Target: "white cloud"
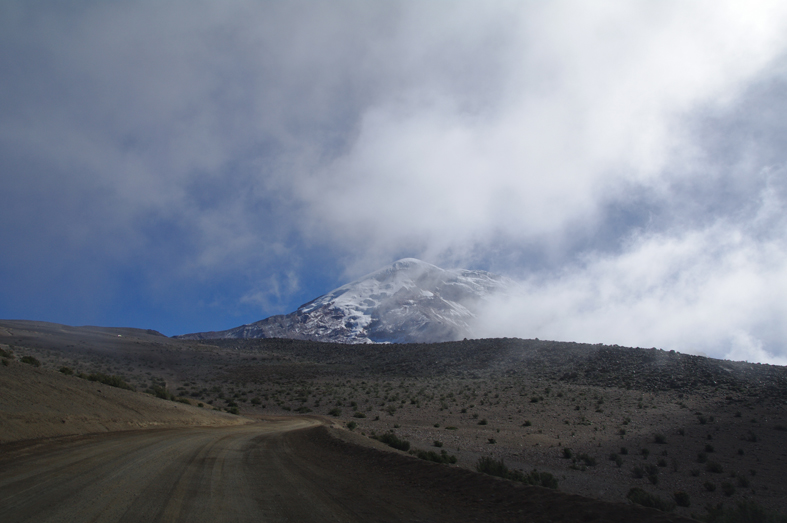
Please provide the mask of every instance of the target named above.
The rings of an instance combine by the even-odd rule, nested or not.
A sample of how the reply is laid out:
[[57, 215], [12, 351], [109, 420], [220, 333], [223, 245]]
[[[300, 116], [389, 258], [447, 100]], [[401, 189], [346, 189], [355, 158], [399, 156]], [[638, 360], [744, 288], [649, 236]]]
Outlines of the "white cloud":
[[[556, 2], [545, 5], [521, 4], [521, 9], [496, 13], [516, 21], [512, 23], [487, 23], [487, 31], [508, 31], [492, 60], [503, 71], [493, 76], [494, 87], [479, 93], [465, 89], [464, 76], [447, 66], [457, 59], [449, 50], [443, 60], [425, 64], [408, 63], [401, 76], [433, 67], [439, 80], [383, 99], [365, 109], [357, 138], [343, 156], [302, 181], [296, 192], [308, 202], [310, 226], [319, 225], [321, 234], [391, 252], [409, 244], [423, 245], [424, 253], [434, 258], [459, 246], [483, 244], [489, 238], [550, 243], [598, 221], [604, 204], [627, 197], [633, 188], [668, 192], [674, 176], [707, 175], [684, 167], [677, 173], [666, 170], [697, 155], [694, 142], [680, 123], [689, 110], [731, 103], [742, 88], [783, 50], [787, 9], [755, 9], [742, 13], [736, 4], [700, 3], [593, 4]], [[487, 46], [467, 47], [460, 27], [439, 27], [441, 36], [465, 52], [469, 70], [486, 57]], [[415, 40], [427, 39], [425, 34], [414, 34]]]
[[[664, 234], [636, 234], [618, 254], [589, 254], [579, 263], [565, 266], [555, 272], [533, 275], [509, 296], [491, 304], [479, 318], [477, 327], [481, 336], [502, 335], [663, 348], [716, 357], [786, 364], [787, 354], [783, 342], [787, 337], [785, 294], [787, 290], [787, 239], [784, 216], [785, 204], [783, 199], [779, 204], [779, 227], [763, 231], [758, 227], [762, 213], [755, 213], [750, 222], [736, 224], [723, 220], [702, 229]], [[775, 207], [770, 194], [764, 200], [762, 209]]]
[[[481, 263], [524, 275], [549, 263], [555, 270], [530, 277], [527, 291], [549, 306], [533, 311], [532, 329], [564, 339], [589, 337], [616, 343], [693, 343], [714, 351], [773, 351], [775, 340], [787, 339], [774, 318], [780, 308], [769, 294], [783, 282], [782, 222], [784, 170], [763, 168], [784, 164], [784, 59], [787, 46], [787, 4], [780, 2], [580, 2], [234, 2], [38, 3], [5, 1], [0, 8], [0, 98], [0, 161], [7, 198], [0, 219], [23, 225], [0, 232], [7, 253], [0, 267], [19, 281], [55, 281], [71, 267], [137, 265], [147, 280], [211, 283], [238, 273], [260, 284], [234, 298], [250, 307], [274, 306], [298, 288], [268, 275], [309, 270], [302, 250], [316, 246], [336, 255], [354, 277], [405, 255], [465, 267]], [[735, 134], [741, 106], [754, 114], [746, 140]], [[751, 89], [775, 81], [775, 104]], [[703, 341], [693, 334], [704, 329], [714, 334]]]

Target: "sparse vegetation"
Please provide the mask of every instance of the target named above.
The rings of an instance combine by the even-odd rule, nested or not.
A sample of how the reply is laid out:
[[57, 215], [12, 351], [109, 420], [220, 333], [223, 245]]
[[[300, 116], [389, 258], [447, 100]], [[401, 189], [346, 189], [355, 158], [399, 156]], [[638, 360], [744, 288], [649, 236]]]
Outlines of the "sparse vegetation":
[[760, 506], [752, 499], [745, 499], [736, 503], [734, 507], [725, 507], [720, 503], [715, 506], [711, 505], [706, 506], [707, 514], [701, 519], [707, 523], [787, 523], [787, 516], [781, 514], [777, 514], [766, 510]]
[[633, 503], [649, 508], [653, 508], [664, 511], [672, 511], [676, 503], [669, 501], [667, 501], [655, 495], [649, 493], [638, 487], [633, 487], [628, 493], [626, 497]]
[[553, 475], [546, 472], [539, 472], [534, 468], [530, 473], [526, 474], [520, 471], [508, 469], [503, 460], [496, 460], [490, 457], [481, 457], [476, 464], [476, 470], [490, 475], [524, 483], [530, 485], [534, 485], [554, 489], [558, 489], [558, 481]]
[[[571, 355], [568, 359], [540, 349], [531, 353], [526, 341], [496, 340], [421, 346], [395, 345], [376, 352], [361, 346], [345, 353], [332, 346], [280, 340], [211, 340], [209, 351], [199, 348], [199, 358], [205, 358], [196, 372], [180, 364], [170, 372], [166, 348], [150, 347], [146, 368], [71, 348], [62, 356], [34, 347], [19, 347], [15, 353], [34, 355], [49, 372], [67, 367], [87, 379], [91, 373], [123, 376], [124, 382], [162, 397], [228, 411], [240, 405], [258, 414], [263, 405], [272, 416], [305, 413], [336, 417], [335, 422], [349, 429], [355, 419], [355, 431], [373, 434], [395, 429], [399, 441], [409, 440], [412, 455], [438, 462], [442, 449], [471, 464], [482, 455], [495, 452], [494, 458], [521, 454], [523, 463], [561, 463], [560, 472], [573, 480], [560, 482], [575, 493], [594, 496], [590, 483], [618, 476], [630, 476], [611, 487], [620, 500], [633, 485], [648, 489], [681, 507], [676, 492], [690, 493], [693, 510], [724, 499], [728, 505], [749, 495], [771, 504], [772, 488], [785, 474], [764, 463], [781, 452], [775, 445], [787, 422], [787, 417], [773, 405], [783, 406], [780, 389], [766, 390], [766, 383], [783, 384], [781, 369], [734, 362], [723, 365], [745, 367], [745, 372], [716, 371], [716, 362], [696, 357], [668, 356], [683, 364], [670, 365], [666, 352], [566, 344], [555, 346]], [[445, 354], [456, 355], [460, 373], [444, 372]], [[486, 357], [494, 356], [495, 368], [484, 368], [474, 354], [478, 346]], [[731, 498], [723, 497], [722, 481], [736, 488]], [[536, 364], [522, 364], [516, 347]], [[413, 350], [427, 355], [413, 367]], [[723, 472], [712, 472], [710, 461], [721, 463]], [[660, 362], [640, 373], [641, 362]], [[756, 468], [760, 475], [752, 480], [749, 471]], [[733, 477], [726, 477], [731, 470], [742, 471]], [[317, 364], [319, 373], [310, 374]]]
[[40, 367], [41, 365], [40, 361], [36, 358], [32, 356], [24, 356], [19, 360], [23, 363], [25, 363], [31, 365], [35, 367]]
[[[112, 376], [101, 373], [92, 373], [86, 377], [90, 381], [98, 382], [104, 384], [114, 387], [129, 390], [136, 390], [132, 386], [125, 382], [123, 378], [119, 376]], [[175, 398], [169, 397], [167, 399], [173, 399]]]
[[381, 435], [375, 435], [371, 437], [393, 448], [404, 451], [408, 451], [410, 448], [410, 442], [399, 438], [392, 432], [388, 432]]
[[723, 468], [719, 463], [710, 461], [706, 465], [706, 471], [711, 473], [718, 474], [723, 473]]
[[433, 451], [415, 450], [414, 455], [420, 459], [431, 461], [436, 463], [447, 464], [454, 464], [457, 462], [457, 458], [453, 455], [449, 455], [445, 450], [441, 450], [439, 454]]
[[683, 491], [678, 491], [673, 494], [673, 498], [677, 506], [684, 507], [689, 507], [691, 503], [690, 502], [690, 495]]

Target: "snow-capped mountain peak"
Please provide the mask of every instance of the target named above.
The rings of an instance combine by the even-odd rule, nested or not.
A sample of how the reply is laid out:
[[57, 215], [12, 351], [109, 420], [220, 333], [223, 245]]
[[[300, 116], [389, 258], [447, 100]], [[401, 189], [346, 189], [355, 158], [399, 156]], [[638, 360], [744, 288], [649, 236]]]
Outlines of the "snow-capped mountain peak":
[[472, 336], [471, 325], [475, 310], [493, 294], [505, 291], [512, 284], [508, 279], [485, 272], [459, 269], [443, 269], [414, 258], [405, 258], [334, 290], [298, 308], [295, 312], [282, 316], [275, 316], [227, 331], [184, 335], [189, 338], [258, 338], [279, 337], [351, 343], [398, 342], [428, 342], [453, 340]]

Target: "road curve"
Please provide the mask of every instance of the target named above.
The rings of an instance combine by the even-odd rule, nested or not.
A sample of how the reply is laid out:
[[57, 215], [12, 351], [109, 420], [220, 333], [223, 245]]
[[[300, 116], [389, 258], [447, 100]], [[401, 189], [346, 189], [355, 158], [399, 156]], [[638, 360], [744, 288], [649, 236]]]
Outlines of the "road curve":
[[0, 522], [112, 522], [165, 521], [209, 522], [282, 521], [369, 521], [369, 508], [362, 503], [355, 507], [346, 506], [326, 494], [324, 482], [331, 480], [313, 459], [299, 457], [284, 437], [288, 432], [317, 425], [317, 420], [293, 419], [226, 428], [202, 428], [122, 433], [75, 439], [50, 446], [27, 455], [23, 451], [0, 458]]
[[537, 487], [527, 487], [458, 468], [448, 467], [337, 440], [316, 419], [290, 418], [234, 427], [174, 429], [108, 433], [0, 446], [0, 522], [212, 522], [434, 522], [495, 521], [564, 522], [587, 521], [668, 523], [687, 520], [650, 509], [602, 502]]

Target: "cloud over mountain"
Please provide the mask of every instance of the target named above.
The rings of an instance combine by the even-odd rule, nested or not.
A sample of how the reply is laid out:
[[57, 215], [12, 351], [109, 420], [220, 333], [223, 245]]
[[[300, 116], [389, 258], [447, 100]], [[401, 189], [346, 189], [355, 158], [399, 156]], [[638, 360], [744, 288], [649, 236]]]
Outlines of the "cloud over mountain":
[[2, 242], [0, 316], [37, 318], [68, 323], [130, 324], [171, 333], [228, 327], [293, 308], [314, 296], [408, 255], [445, 267], [478, 267], [522, 280], [530, 298], [506, 304], [510, 321], [491, 311], [498, 332], [650, 345], [775, 361], [786, 356], [782, 298], [785, 293], [785, 179], [787, 7], [777, 2], [469, 2], [231, 2], [35, 3], [9, 0], [0, 5], [0, 165], [4, 186]]
[[446, 270], [416, 259], [403, 259], [338, 288], [303, 305], [290, 314], [275, 316], [225, 331], [196, 333], [179, 336], [185, 339], [246, 338], [286, 338], [345, 343], [426, 343], [458, 340], [467, 337], [474, 337], [473, 323], [477, 312], [497, 296], [504, 296], [513, 290], [515, 283], [507, 278], [485, 272], [458, 269]]

